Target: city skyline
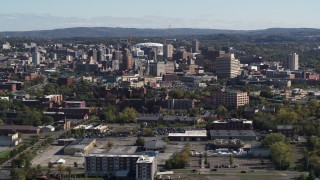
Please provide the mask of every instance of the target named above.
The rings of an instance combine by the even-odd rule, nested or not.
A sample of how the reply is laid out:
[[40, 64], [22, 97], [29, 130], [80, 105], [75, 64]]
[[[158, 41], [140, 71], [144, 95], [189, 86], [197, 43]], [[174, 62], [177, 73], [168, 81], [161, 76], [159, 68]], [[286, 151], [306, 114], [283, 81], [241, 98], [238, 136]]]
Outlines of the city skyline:
[[115, 0], [103, 1], [93, 0], [91, 1], [77, 0], [61, 1], [63, 0], [49, 1], [32, 0], [32, 2], [21, 0], [4, 1], [0, 9], [0, 31], [18, 31], [41, 30], [75, 27], [116, 27], [139, 28], [167, 28], [170, 24], [172, 28], [202, 28], [217, 29], [250, 30], [263, 29], [276, 27], [287, 28], [320, 28], [320, 22], [316, 20], [320, 13], [317, 9], [320, 2], [315, 0], [310, 0], [307, 2], [296, 0], [284, 0], [280, 1], [272, 0], [266, 1], [248, 0], [244, 1], [230, 0], [221, 1], [211, 0], [202, 0], [196, 3], [188, 0], [183, 2], [166, 0], [160, 1], [149, 1], [145, 0], [124, 2]]

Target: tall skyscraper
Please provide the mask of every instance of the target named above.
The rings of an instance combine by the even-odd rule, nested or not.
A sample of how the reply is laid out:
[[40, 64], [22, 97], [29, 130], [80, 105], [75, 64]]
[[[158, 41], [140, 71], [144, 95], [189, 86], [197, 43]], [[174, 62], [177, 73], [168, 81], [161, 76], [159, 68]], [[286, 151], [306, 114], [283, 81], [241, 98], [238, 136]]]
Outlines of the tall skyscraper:
[[292, 70], [290, 71], [298, 70], [299, 68], [299, 55], [295, 53], [287, 55], [287, 69]]
[[157, 51], [153, 50], [149, 50], [151, 51], [148, 51], [148, 60], [155, 60], [156, 62], [157, 58]]
[[170, 44], [164, 44], [163, 47], [163, 58], [166, 59], [172, 59], [173, 50], [173, 46]]
[[112, 60], [116, 60], [120, 61], [121, 59], [121, 51], [117, 51], [119, 50], [112, 52]]
[[103, 49], [99, 49], [99, 51], [97, 51], [97, 61], [100, 62], [106, 59], [104, 59], [105, 50]]
[[98, 51], [96, 49], [92, 49], [89, 51], [89, 55], [88, 53], [90, 60], [91, 58], [93, 62], [97, 62]]
[[38, 51], [34, 51], [32, 54], [32, 62], [34, 65], [35, 66], [40, 65], [40, 53]]
[[131, 51], [127, 48], [124, 48], [123, 52], [122, 53], [122, 70], [129, 70], [133, 68], [133, 63]]
[[238, 59], [235, 58], [234, 54], [227, 54], [219, 58], [218, 56], [216, 59], [216, 74], [218, 77], [227, 78], [233, 78], [238, 76], [239, 74], [240, 67], [240, 63]]
[[195, 39], [192, 41], [192, 53], [197, 52], [199, 52], [200, 43], [199, 40]]

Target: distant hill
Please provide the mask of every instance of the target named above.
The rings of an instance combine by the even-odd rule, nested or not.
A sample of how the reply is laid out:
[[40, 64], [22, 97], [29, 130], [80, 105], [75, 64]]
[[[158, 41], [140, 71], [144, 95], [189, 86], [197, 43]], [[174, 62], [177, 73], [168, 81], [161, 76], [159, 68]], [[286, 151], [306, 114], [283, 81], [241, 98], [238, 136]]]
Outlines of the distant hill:
[[71, 28], [48, 30], [31, 31], [11, 32], [0, 32], [0, 37], [20, 37], [18, 36], [26, 37], [49, 38], [61, 38], [84, 37], [111, 37], [148, 36], [163, 36], [167, 35], [171, 36], [188, 35], [198, 35], [221, 34], [243, 34], [248, 35], [257, 34], [280, 35], [300, 35], [304, 36], [311, 35], [320, 35], [320, 29], [304, 28], [273, 28], [262, 30], [231, 30], [209, 29], [180, 28], [173, 28], [168, 31], [167, 29], [151, 29], [125, 28], [97, 27], [77, 27], [75, 28]]

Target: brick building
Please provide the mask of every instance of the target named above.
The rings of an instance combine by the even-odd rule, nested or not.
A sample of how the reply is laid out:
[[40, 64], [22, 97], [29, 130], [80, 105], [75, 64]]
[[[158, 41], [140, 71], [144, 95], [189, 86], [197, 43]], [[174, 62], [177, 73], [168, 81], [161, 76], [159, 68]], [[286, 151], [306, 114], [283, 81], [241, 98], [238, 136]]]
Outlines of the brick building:
[[237, 108], [244, 105], [249, 104], [249, 97], [247, 93], [245, 92], [213, 92], [212, 95], [212, 104], [214, 107], [218, 107], [221, 105], [225, 106], [227, 108], [231, 108], [229, 109], [236, 108]]
[[58, 79], [57, 84], [61, 86], [64, 85], [72, 85], [73, 83], [73, 78], [67, 77], [61, 77], [59, 78]]

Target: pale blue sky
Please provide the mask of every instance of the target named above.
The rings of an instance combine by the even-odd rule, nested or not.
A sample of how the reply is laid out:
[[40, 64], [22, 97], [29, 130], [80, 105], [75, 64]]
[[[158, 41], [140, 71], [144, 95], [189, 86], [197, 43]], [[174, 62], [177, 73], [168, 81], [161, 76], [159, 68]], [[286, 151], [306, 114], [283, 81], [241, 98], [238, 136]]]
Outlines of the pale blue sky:
[[320, 28], [320, 12], [318, 9], [320, 5], [320, 0], [121, 0], [36, 0], [7, 0], [0, 3], [0, 31], [36, 30], [83, 26], [90, 27], [98, 26], [113, 27], [162, 28], [166, 28], [171, 24], [172, 28], [186, 27], [195, 28], [230, 29], [261, 29], [275, 27], [299, 27]]

